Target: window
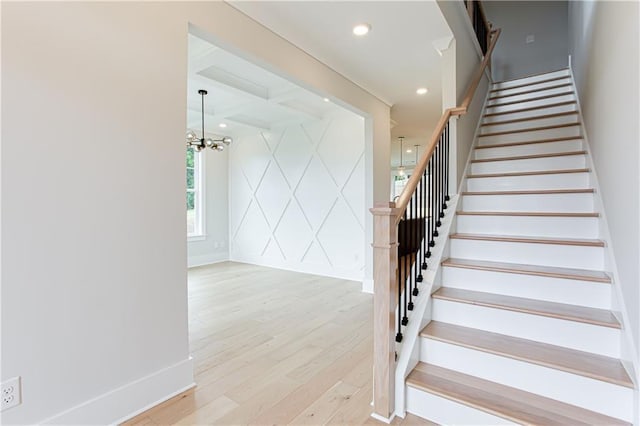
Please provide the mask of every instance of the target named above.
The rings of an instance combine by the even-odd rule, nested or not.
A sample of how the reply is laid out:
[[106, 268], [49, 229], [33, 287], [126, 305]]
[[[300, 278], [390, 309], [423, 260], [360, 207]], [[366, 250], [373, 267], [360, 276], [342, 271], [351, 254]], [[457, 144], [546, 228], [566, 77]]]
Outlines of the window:
[[196, 237], [204, 235], [203, 218], [203, 200], [202, 191], [203, 187], [202, 183], [203, 179], [202, 166], [202, 153], [196, 151], [192, 148], [187, 148], [186, 161], [186, 181], [187, 185], [186, 190], [187, 220], [187, 237]]

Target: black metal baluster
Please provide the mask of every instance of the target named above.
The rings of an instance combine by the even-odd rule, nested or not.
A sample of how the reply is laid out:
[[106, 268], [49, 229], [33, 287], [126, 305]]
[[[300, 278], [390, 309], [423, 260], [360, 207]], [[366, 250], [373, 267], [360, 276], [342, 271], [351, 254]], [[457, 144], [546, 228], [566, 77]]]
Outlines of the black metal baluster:
[[[421, 269], [426, 271], [427, 267], [426, 259], [427, 257], [428, 235], [427, 224], [428, 224], [426, 204], [427, 180], [427, 172], [428, 164], [424, 171], [421, 180], [421, 212], [422, 216], [421, 220], [422, 230], [422, 248], [420, 260], [421, 262]], [[422, 272], [420, 276], [422, 279]]]
[[402, 256], [401, 258], [402, 248], [401, 234], [402, 226], [401, 225], [402, 219], [398, 225], [397, 234], [398, 241], [397, 252], [397, 286], [398, 301], [397, 328], [397, 333], [395, 338], [396, 342], [402, 342], [403, 336], [401, 331], [402, 323], [402, 318], [401, 320], [402, 311]]
[[437, 163], [436, 172], [436, 176], [437, 184], [436, 189], [437, 193], [436, 204], [436, 226], [439, 227], [441, 226], [442, 210], [442, 163], [441, 159], [442, 145], [442, 135], [441, 135], [438, 142], [437, 148], [437, 152], [436, 159], [437, 157], [436, 165]]
[[[450, 160], [449, 153], [449, 122], [447, 122], [445, 129], [445, 177], [446, 181], [445, 190], [445, 202], [450, 201], [449, 190], [449, 158]], [[445, 206], [446, 209], [446, 203]]]
[[[415, 199], [413, 205], [413, 218], [415, 228], [413, 236], [415, 239], [415, 243], [416, 251], [413, 255], [412, 259], [414, 264], [414, 273], [415, 279], [413, 287], [413, 295], [418, 296], [418, 283], [422, 281], [422, 270], [419, 263], [420, 255], [420, 210], [418, 207], [420, 204], [420, 181], [418, 181], [418, 185], [416, 185], [416, 189], [413, 195]], [[416, 166], [417, 168], [417, 161]]]
[[427, 185], [427, 209], [429, 213], [427, 220], [427, 228], [429, 228], [429, 241], [427, 245], [427, 253], [425, 256], [427, 259], [431, 257], [431, 246], [432, 248], [434, 243], [433, 240], [433, 165], [432, 167], [433, 159], [433, 154], [429, 159], [429, 163], [428, 167], [429, 171], [429, 181]]
[[439, 216], [440, 218], [444, 218], [444, 209], [446, 209], [446, 204], [444, 199], [445, 193], [444, 187], [445, 185], [445, 176], [444, 172], [447, 166], [444, 163], [444, 145], [445, 133], [443, 128], [443, 133], [441, 134], [440, 143], [440, 160], [441, 164], [440, 177], [440, 204], [441, 208]]
[[414, 305], [412, 300], [413, 296], [413, 289], [415, 285], [413, 270], [413, 260], [414, 238], [415, 237], [414, 230], [415, 221], [413, 209], [414, 200], [415, 196], [415, 191], [410, 199], [407, 207], [409, 219], [409, 230], [409, 250], [408, 257], [409, 264], [407, 269], [408, 275], [408, 300], [409, 298], [408, 306], [408, 310], [413, 311]]
[[433, 224], [433, 245], [435, 245], [435, 238], [439, 236], [437, 228], [439, 225], [437, 217], [438, 215], [438, 160], [437, 150], [438, 148], [436, 144], [433, 156], [433, 196], [432, 200]]
[[402, 260], [403, 266], [403, 274], [402, 279], [404, 291], [404, 315], [402, 319], [402, 325], [407, 325], [408, 321], [407, 310], [407, 278], [406, 280], [408, 269], [406, 263], [406, 257], [408, 254], [408, 240], [407, 236], [408, 232], [407, 219], [407, 210], [405, 209], [403, 216], [405, 222], [402, 228], [404, 251], [403, 249], [404, 255]]

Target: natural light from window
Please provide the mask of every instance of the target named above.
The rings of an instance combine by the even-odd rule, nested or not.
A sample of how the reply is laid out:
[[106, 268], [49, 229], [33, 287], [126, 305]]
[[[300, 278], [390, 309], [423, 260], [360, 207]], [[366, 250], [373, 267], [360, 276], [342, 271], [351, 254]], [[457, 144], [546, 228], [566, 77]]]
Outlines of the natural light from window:
[[186, 159], [186, 184], [187, 230], [187, 237], [203, 236], [202, 215], [202, 177], [201, 168], [202, 154], [196, 151], [192, 148], [187, 148]]

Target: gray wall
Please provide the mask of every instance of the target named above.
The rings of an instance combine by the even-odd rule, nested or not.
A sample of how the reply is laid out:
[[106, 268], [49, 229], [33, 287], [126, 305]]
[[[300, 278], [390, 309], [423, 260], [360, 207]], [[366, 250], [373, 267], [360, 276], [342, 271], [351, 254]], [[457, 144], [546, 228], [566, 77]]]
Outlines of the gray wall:
[[[492, 76], [495, 81], [512, 79], [531, 74], [564, 68], [568, 67], [568, 33], [567, 29], [568, 15], [568, 1], [485, 1], [484, 5], [487, 18], [494, 26], [502, 29], [502, 33], [493, 55], [492, 68]], [[535, 41], [531, 43], [525, 43], [527, 35], [534, 35]]]
[[[633, 341], [637, 350], [640, 339], [640, 294], [639, 290], [640, 264], [640, 178], [639, 77], [639, 2], [570, 1], [569, 15], [572, 64], [587, 135], [598, 180], [614, 258], [608, 266], [609, 271], [617, 267], [619, 281], [614, 284], [620, 289], [623, 301], [619, 309], [626, 311], [625, 325], [631, 328]], [[622, 354], [626, 358], [633, 357], [634, 364], [639, 361], [631, 348]]]
[[[456, 90], [457, 105], [461, 104], [470, 83], [472, 77], [480, 65], [479, 46], [471, 29], [470, 21], [462, 2], [442, 0], [438, 4], [454, 35], [456, 52], [455, 54]], [[456, 121], [456, 133], [457, 137], [456, 156], [457, 183], [461, 181], [465, 166], [467, 162], [488, 88], [489, 81], [486, 72], [478, 85], [473, 99], [466, 114]]]

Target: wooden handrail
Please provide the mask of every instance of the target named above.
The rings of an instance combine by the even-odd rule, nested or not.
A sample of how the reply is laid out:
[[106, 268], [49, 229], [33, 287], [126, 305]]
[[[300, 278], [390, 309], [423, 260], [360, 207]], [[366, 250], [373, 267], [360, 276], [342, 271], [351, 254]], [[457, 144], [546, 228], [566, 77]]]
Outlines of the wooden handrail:
[[488, 64], [498, 38], [502, 29], [495, 29], [491, 31], [492, 36], [491, 43], [482, 61], [480, 66], [476, 71], [467, 90], [460, 106], [445, 110], [437, 124], [429, 140], [427, 147], [412, 174], [404, 189], [395, 203], [398, 213], [395, 222], [399, 222], [418, 184], [422, 175], [426, 169], [440, 137], [451, 116], [458, 116], [466, 114], [469, 106], [471, 102]]
[[[439, 151], [439, 160], [435, 166], [435, 175], [440, 177], [434, 181], [429, 177], [429, 185], [438, 185], [441, 191], [448, 187], [448, 181], [446, 177], [446, 167], [438, 166], [448, 160], [448, 134], [446, 130], [451, 116], [465, 115], [487, 66], [500, 32], [499, 28], [489, 32], [490, 44], [479, 68], [475, 73], [460, 106], [445, 110], [430, 138], [426, 148], [405, 188], [396, 203], [392, 202], [377, 205], [371, 209], [374, 221], [374, 236], [373, 240], [374, 258], [374, 374], [374, 411], [377, 416], [387, 419], [393, 415], [395, 402], [395, 343], [402, 340], [400, 329], [394, 340], [396, 306], [398, 306], [398, 327], [407, 324], [400, 320], [400, 308], [399, 301], [403, 290], [400, 286], [400, 280], [405, 280], [404, 291], [405, 303], [408, 296], [417, 296], [406, 284], [408, 268], [401, 266], [404, 262], [399, 259], [402, 246], [399, 242], [398, 225], [421, 181], [423, 213], [428, 201], [423, 192], [436, 193], [435, 189], [425, 190], [425, 172], [444, 132], [445, 136], [443, 140], [445, 147]], [[436, 229], [431, 227], [436, 217], [443, 217], [443, 210], [447, 208], [445, 203], [449, 198], [444, 196], [445, 192], [441, 192], [437, 203], [433, 197], [430, 202], [432, 210], [428, 224], [430, 236], [437, 236]], [[422, 233], [422, 254], [427, 244], [427, 224], [414, 229]], [[418, 197], [413, 204], [413, 212], [408, 219], [409, 227], [415, 222]], [[417, 290], [417, 277], [412, 290]]]

